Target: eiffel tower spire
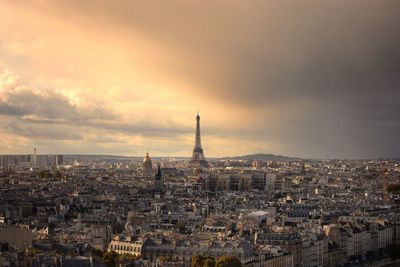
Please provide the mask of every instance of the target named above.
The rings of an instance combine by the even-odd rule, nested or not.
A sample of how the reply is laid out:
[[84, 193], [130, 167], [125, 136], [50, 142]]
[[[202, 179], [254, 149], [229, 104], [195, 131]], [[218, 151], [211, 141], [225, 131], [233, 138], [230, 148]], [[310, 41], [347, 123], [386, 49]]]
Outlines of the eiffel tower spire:
[[196, 121], [196, 126], [195, 145], [193, 151], [192, 158], [190, 162], [189, 162], [191, 166], [198, 167], [208, 167], [208, 162], [206, 161], [201, 143], [200, 126], [200, 117], [199, 112], [197, 112]]

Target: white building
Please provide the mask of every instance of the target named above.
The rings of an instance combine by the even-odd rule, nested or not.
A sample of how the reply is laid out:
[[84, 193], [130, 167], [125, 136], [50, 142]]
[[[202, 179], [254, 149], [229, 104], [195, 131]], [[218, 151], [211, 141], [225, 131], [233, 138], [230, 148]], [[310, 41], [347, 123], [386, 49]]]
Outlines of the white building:
[[109, 245], [108, 250], [108, 251], [112, 251], [112, 250], [119, 254], [129, 254], [137, 256], [140, 256], [142, 252], [143, 244], [144, 243], [142, 239], [133, 240], [132, 238], [123, 236], [121, 235], [116, 235]]

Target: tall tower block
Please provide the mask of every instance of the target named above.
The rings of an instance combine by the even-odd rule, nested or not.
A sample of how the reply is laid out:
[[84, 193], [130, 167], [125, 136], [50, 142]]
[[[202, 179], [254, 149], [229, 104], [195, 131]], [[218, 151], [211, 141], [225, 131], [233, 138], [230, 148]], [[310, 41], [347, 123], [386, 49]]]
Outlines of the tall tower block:
[[197, 113], [196, 120], [196, 128], [195, 143], [192, 155], [192, 157], [189, 163], [191, 166], [199, 168], [202, 167], [209, 167], [208, 163], [205, 158], [201, 143], [200, 124], [200, 118], [199, 113]]
[[37, 167], [37, 159], [36, 148], [34, 148], [34, 150], [32, 162], [32, 167], [35, 167], [33, 168]]

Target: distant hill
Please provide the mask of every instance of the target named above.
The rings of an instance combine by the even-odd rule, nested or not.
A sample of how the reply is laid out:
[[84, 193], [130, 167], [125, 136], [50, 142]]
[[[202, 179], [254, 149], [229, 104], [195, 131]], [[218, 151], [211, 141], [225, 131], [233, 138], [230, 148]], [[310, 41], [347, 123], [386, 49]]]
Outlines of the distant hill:
[[252, 154], [248, 155], [239, 156], [229, 157], [225, 157], [220, 159], [229, 160], [237, 160], [264, 161], [287, 161], [296, 160], [300, 158], [289, 157], [281, 155], [269, 154]]
[[[67, 154], [63, 156], [65, 161], [77, 160], [78, 162], [85, 161], [110, 161], [114, 162], [121, 161], [139, 161], [143, 160], [143, 157], [133, 156], [104, 155], [85, 155], [71, 154]], [[207, 160], [240, 160], [255, 161], [253, 160], [260, 161], [287, 161], [296, 160], [300, 158], [289, 157], [281, 155], [269, 154], [251, 154], [250, 155], [216, 158], [211, 157]], [[152, 159], [157, 160], [163, 160], [172, 158], [176, 160], [189, 160], [189, 157], [151, 157]]]

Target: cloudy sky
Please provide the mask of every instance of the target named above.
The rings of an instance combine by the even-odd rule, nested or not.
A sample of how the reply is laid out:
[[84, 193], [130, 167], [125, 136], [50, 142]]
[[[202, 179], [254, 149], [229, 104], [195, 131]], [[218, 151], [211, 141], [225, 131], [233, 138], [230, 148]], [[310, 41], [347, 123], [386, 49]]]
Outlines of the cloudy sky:
[[400, 156], [400, 2], [396, 0], [275, 1], [261, 0], [243, 1], [239, 0], [205, 1], [177, 0], [168, 1], [44, 0], [29, 1], [0, 0], [0, 153], [30, 153], [36, 147], [39, 153], [114, 154], [139, 156], [148, 151], [154, 156], [190, 156], [193, 148], [196, 110], [201, 110], [202, 140], [206, 157], [227, 156], [254, 153], [272, 153], [311, 158], [367, 158]]

